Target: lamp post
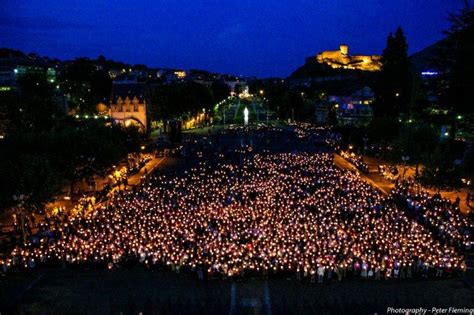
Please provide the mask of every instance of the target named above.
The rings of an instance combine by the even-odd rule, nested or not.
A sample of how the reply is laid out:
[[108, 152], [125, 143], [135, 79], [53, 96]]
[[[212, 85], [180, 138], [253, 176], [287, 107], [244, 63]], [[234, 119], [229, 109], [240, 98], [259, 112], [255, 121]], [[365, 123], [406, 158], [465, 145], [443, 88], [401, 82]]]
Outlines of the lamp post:
[[223, 116], [224, 130], [226, 126], [226, 121], [225, 108], [226, 104], [224, 100], [223, 107]]
[[367, 134], [366, 137], [365, 135], [363, 139], [364, 143], [364, 156], [366, 155], [367, 143], [369, 139], [368, 140]]
[[24, 243], [26, 243], [26, 238], [25, 223], [25, 219], [24, 202], [26, 198], [26, 196], [22, 194], [18, 195], [13, 195], [13, 200], [18, 202], [17, 207], [19, 211], [21, 225], [23, 240]]
[[269, 109], [268, 100], [264, 98], [264, 101], [266, 105], [266, 123], [268, 127], [269, 124]]
[[406, 164], [408, 160], [409, 162], [410, 157], [407, 155], [405, 155], [401, 157], [403, 162], [404, 162], [402, 177], [402, 181], [403, 180], [406, 172]]

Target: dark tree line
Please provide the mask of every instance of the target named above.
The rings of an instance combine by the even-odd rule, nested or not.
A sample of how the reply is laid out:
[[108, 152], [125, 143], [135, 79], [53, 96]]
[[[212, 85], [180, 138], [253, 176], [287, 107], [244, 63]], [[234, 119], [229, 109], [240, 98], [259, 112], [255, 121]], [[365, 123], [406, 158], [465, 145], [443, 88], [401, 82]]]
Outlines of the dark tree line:
[[0, 155], [2, 159], [0, 166], [0, 210], [16, 204], [14, 196], [22, 195], [26, 197], [23, 205], [29, 209], [39, 209], [67, 185], [82, 180], [90, 178], [94, 174], [101, 173], [113, 164], [125, 157], [128, 152], [138, 150], [140, 139], [138, 131], [130, 129], [123, 129], [117, 126], [106, 126], [103, 121], [77, 121], [70, 117], [66, 117], [55, 100], [53, 93], [54, 86], [46, 80], [46, 75], [33, 74], [21, 77], [18, 81], [18, 90], [5, 93], [1, 99], [2, 107], [7, 109], [8, 127], [6, 137], [0, 143]]
[[230, 88], [223, 82], [215, 81], [210, 88], [195, 82], [178, 82], [170, 84], [164, 84], [157, 86], [152, 94], [149, 109], [150, 119], [155, 120], [182, 118], [188, 118], [203, 111], [209, 112], [215, 104], [222, 100], [230, 95]]
[[474, 9], [466, 8], [458, 14], [452, 14], [450, 17], [451, 26], [445, 33], [445, 37], [440, 47], [437, 62], [438, 66], [443, 70], [439, 79], [441, 88], [441, 100], [444, 106], [454, 110], [456, 113], [469, 114], [474, 113], [474, 108], [471, 95], [474, 90], [474, 82], [472, 75], [474, 71]]
[[70, 107], [75, 109], [77, 113], [86, 114], [96, 113], [96, 107], [98, 103], [108, 103], [111, 94], [112, 86], [112, 81], [108, 73], [107, 63], [104, 57], [100, 58], [96, 60], [91, 60], [87, 58], [79, 58], [64, 67], [59, 77], [60, 86], [63, 91], [68, 97]]

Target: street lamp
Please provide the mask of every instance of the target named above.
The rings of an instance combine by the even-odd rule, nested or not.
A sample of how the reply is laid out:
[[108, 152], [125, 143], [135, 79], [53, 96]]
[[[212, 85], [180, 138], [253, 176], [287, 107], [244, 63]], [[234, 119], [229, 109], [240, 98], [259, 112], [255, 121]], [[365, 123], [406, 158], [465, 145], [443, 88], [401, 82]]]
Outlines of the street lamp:
[[406, 165], [407, 163], [410, 159], [411, 158], [407, 155], [402, 156], [401, 158], [404, 163], [402, 178], [403, 181], [406, 171]]
[[367, 143], [369, 139], [367, 136], [368, 135], [364, 136], [363, 140], [364, 142], [364, 155], [366, 155], [366, 151], [368, 147], [367, 144]]
[[21, 225], [23, 240], [24, 243], [26, 243], [26, 239], [25, 222], [25, 214], [24, 203], [27, 196], [26, 196], [22, 194], [18, 195], [13, 195], [13, 200], [19, 203], [17, 205], [18, 208], [20, 217]]

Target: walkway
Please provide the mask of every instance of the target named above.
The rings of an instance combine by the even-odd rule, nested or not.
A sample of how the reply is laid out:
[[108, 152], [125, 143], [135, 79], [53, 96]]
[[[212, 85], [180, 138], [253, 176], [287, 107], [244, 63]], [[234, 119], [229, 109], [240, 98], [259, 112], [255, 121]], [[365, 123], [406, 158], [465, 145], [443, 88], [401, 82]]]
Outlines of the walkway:
[[[172, 159], [167, 157], [154, 157], [149, 161], [136, 173], [129, 177], [128, 183], [128, 187], [136, 186], [140, 184], [143, 177], [152, 173], [159, 165], [172, 163]], [[73, 208], [77, 204], [77, 200], [72, 200], [66, 197], [67, 195], [62, 194], [57, 196], [55, 201], [48, 203], [45, 207], [45, 212], [51, 211], [57, 207], [63, 207], [68, 210]], [[11, 211], [5, 211], [0, 218], [0, 223], [1, 231], [6, 232], [12, 231], [14, 229]], [[96, 179], [97, 187], [97, 191], [99, 191], [110, 181], [106, 176]], [[43, 215], [35, 215], [38, 223], [43, 219]], [[120, 188], [116, 185], [111, 192], [115, 191]]]
[[[472, 211], [472, 207], [470, 207], [466, 204], [465, 199], [468, 192], [474, 195], [474, 191], [466, 188], [459, 188], [461, 189], [445, 190], [440, 190], [439, 192], [441, 196], [448, 199], [454, 203], [458, 196], [461, 201], [459, 206], [462, 213], [467, 214]], [[385, 165], [390, 164], [382, 160], [371, 157], [364, 156], [363, 158], [365, 163], [369, 164], [369, 175], [374, 176], [371, 174], [378, 174], [378, 165], [384, 164]], [[413, 166], [406, 166], [405, 169], [405, 178], [414, 178], [416, 173], [416, 168]], [[427, 187], [422, 187], [423, 189], [428, 191], [432, 195], [438, 192], [436, 189]], [[396, 165], [401, 173], [403, 173], [404, 165]], [[390, 183], [391, 186], [394, 187], [394, 183], [392, 183], [378, 175], [383, 181]], [[423, 170], [423, 166], [419, 166], [419, 171]]]
[[[385, 194], [388, 195], [394, 187], [395, 183], [388, 180], [381, 176], [378, 170], [378, 165], [389, 165], [389, 163], [383, 161], [372, 157], [363, 157], [364, 162], [368, 164], [369, 168], [369, 173], [362, 173], [352, 164], [337, 154], [334, 154], [335, 158], [335, 164], [340, 167], [348, 170], [352, 172], [358, 172], [362, 178], [381, 191]], [[439, 192], [441, 196], [448, 199], [454, 203], [457, 197], [459, 197], [461, 201], [459, 206], [462, 213], [466, 215], [474, 210], [466, 204], [465, 199], [468, 192], [470, 192], [474, 197], [474, 191], [464, 188], [456, 190], [440, 190]], [[415, 167], [407, 165], [405, 173], [405, 178], [413, 177], [415, 173]], [[436, 189], [426, 187], [422, 187], [423, 189], [428, 191], [432, 195], [438, 192]], [[402, 173], [403, 171], [403, 165], [396, 165]]]
[[376, 174], [365, 174], [361, 172], [352, 164], [339, 155], [334, 153], [334, 161], [337, 166], [343, 169], [349, 170], [350, 172], [354, 172], [358, 173], [361, 177], [371, 185], [376, 188], [384, 194], [387, 195], [390, 193], [394, 186], [394, 184], [384, 179], [380, 176], [376, 176]]

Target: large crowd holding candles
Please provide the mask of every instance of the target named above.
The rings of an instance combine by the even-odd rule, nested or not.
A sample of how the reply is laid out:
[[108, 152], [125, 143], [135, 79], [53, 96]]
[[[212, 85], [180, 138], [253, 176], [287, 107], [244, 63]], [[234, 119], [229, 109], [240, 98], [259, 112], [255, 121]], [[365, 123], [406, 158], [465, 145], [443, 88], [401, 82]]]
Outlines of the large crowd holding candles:
[[[81, 206], [79, 211], [59, 213], [39, 225], [39, 232], [26, 244], [16, 247], [8, 258], [0, 260], [3, 270], [33, 268], [39, 265], [90, 266], [112, 269], [139, 264], [151, 269], [161, 268], [196, 274], [201, 279], [208, 277], [236, 278], [254, 274], [266, 277], [282, 274], [293, 274], [300, 280], [305, 278], [312, 282], [356, 277], [382, 279], [457, 275], [465, 270], [463, 251], [472, 244], [472, 223], [456, 211], [456, 207], [447, 201], [424, 193], [413, 193], [408, 184], [400, 184], [388, 198], [363, 181], [358, 175], [336, 167], [331, 153], [311, 153], [307, 152], [273, 153], [239, 149], [226, 154], [217, 151], [213, 160], [200, 151], [196, 164], [189, 169], [174, 173], [158, 173], [138, 187], [128, 191], [117, 191], [108, 203], [100, 207]], [[304, 128], [299, 127], [298, 136], [304, 137]]]

